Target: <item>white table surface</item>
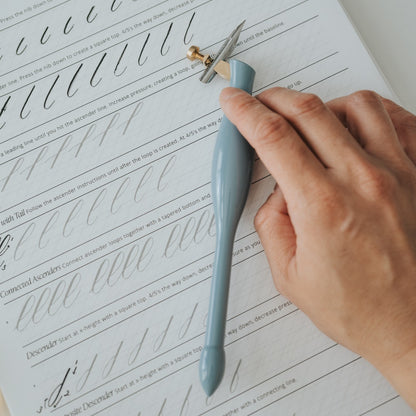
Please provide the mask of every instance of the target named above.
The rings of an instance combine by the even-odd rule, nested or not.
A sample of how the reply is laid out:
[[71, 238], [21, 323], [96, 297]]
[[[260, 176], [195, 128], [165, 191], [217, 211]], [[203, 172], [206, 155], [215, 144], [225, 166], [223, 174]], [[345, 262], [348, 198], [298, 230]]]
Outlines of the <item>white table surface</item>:
[[370, 51], [404, 107], [416, 114], [416, 18], [416, 0], [340, 0], [347, 11], [365, 43]]
[[[416, 14], [416, 0], [340, 0], [349, 14], [365, 42], [393, 89], [400, 99], [403, 106], [416, 114], [416, 24], [415, 20]], [[7, 412], [0, 393], [0, 416], [9, 416]]]

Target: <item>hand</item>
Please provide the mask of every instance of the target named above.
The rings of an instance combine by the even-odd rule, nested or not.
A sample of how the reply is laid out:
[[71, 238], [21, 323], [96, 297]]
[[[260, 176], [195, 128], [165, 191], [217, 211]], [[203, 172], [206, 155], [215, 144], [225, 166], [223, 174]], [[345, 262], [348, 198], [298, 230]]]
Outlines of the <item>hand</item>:
[[255, 224], [266, 254], [277, 289], [307, 314], [320, 329], [337, 342], [360, 354], [382, 371], [416, 410], [416, 117], [390, 101], [366, 90], [324, 104], [317, 96], [278, 88], [271, 89], [254, 98], [240, 90], [228, 88], [221, 95], [221, 104], [225, 113], [249, 142], [277, 182], [275, 190], [257, 214]]

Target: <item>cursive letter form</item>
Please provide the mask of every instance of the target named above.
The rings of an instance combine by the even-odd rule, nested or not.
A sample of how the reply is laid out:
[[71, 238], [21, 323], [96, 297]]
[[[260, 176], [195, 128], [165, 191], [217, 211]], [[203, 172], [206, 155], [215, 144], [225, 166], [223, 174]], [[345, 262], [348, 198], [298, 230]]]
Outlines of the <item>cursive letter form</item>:
[[160, 53], [163, 57], [164, 56], [169, 52], [170, 48], [170, 46], [167, 47], [165, 51], [165, 46], [168, 38], [170, 34], [173, 24], [173, 22], [171, 22], [169, 26], [168, 30], [161, 47], [160, 49]]
[[47, 43], [51, 36], [49, 33], [47, 37], [46, 36], [46, 40], [45, 37], [49, 29], [49, 25], [48, 27], [47, 25], [41, 37], [40, 42], [43, 45]]
[[63, 32], [66, 36], [67, 35], [73, 30], [74, 26], [74, 24], [73, 24], [68, 28], [70, 21], [71, 23], [72, 17], [71, 15], [67, 20], [64, 27]]
[[95, 77], [106, 56], [107, 56], [107, 53], [104, 53], [101, 58], [92, 75], [90, 79], [90, 85], [95, 88], [95, 87], [101, 82], [102, 78], [101, 76], [97, 82], [94, 82]]
[[24, 115], [23, 113], [32, 94], [35, 88], [35, 85], [33, 85], [22, 107], [20, 113], [20, 118], [22, 119], [26, 119], [29, 115], [31, 112], [31, 110], [30, 110]]
[[98, 14], [97, 12], [92, 18], [91, 16], [95, 8], [95, 6], [92, 6], [86, 18], [87, 23], [92, 23], [96, 18]]
[[54, 105], [55, 101], [54, 99], [48, 106], [47, 103], [47, 102], [51, 93], [57, 82], [60, 76], [59, 73], [56, 77], [49, 90], [44, 101], [44, 105], [43, 105], [46, 110], [50, 109], [50, 108]]
[[117, 70], [120, 63], [128, 46], [128, 43], [126, 43], [119, 57], [113, 72], [115, 76], [119, 77], [120, 76], [124, 74], [127, 68], [127, 65], [125, 65], [123, 70], [119, 73], [117, 73]]
[[139, 66], [143, 66], [146, 62], [148, 58], [148, 56], [143, 60], [142, 61], [142, 56], [149, 39], [150, 35], [150, 33], [148, 33], [144, 43], [142, 47], [137, 61]]
[[74, 96], [78, 91], [78, 87], [75, 91], [71, 93], [71, 91], [73, 84], [79, 73], [83, 65], [83, 63], [81, 63], [75, 72], [68, 86], [67, 91], [67, 96], [70, 98]]
[[194, 11], [190, 19], [186, 30], [185, 33], [183, 40], [184, 44], [187, 45], [192, 41], [194, 35], [193, 34], [188, 38], [188, 33], [194, 18], [196, 13]]
[[25, 39], [25, 37], [22, 37], [17, 47], [15, 52], [17, 56], [18, 55], [22, 55], [25, 51], [27, 49], [27, 45], [26, 43], [22, 50], [21, 47]]

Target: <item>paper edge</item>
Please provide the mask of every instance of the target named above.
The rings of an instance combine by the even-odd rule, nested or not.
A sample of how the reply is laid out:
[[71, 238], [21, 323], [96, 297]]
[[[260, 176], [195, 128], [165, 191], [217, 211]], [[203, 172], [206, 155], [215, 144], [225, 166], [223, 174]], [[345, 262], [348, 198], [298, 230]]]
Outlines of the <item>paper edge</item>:
[[356, 25], [350, 14], [346, 8], [341, 0], [336, 0], [337, 2], [348, 19], [353, 29], [357, 35], [360, 41], [382, 79], [385, 83], [395, 101], [400, 105], [403, 105], [402, 101], [392, 86], [392, 85], [380, 66], [377, 60], [370, 49], [360, 31]]

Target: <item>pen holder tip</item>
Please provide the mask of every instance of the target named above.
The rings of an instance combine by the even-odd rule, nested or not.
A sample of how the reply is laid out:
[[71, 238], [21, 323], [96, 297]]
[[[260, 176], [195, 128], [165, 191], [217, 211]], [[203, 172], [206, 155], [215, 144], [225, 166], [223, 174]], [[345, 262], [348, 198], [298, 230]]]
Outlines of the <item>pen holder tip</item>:
[[222, 379], [224, 373], [225, 365], [225, 350], [221, 347], [205, 346], [201, 354], [200, 362], [199, 366], [199, 370], [201, 385], [208, 396], [211, 396], [215, 391], [219, 385]]

